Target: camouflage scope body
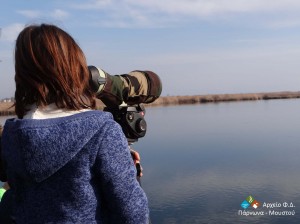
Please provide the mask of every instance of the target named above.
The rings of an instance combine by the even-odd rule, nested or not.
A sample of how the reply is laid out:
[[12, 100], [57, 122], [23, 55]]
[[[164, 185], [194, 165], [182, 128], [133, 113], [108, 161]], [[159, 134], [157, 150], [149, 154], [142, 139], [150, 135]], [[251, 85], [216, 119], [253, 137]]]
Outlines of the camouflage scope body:
[[128, 105], [133, 105], [143, 103], [150, 103], [156, 100], [160, 95], [162, 91], [162, 86], [161, 81], [158, 75], [151, 71], [141, 71], [139, 70], [133, 71], [127, 74], [117, 75], [110, 75], [104, 71], [93, 66], [89, 66], [91, 76], [92, 84], [91, 84], [93, 89], [96, 93], [97, 97], [108, 107], [116, 107], [120, 105], [124, 102]]

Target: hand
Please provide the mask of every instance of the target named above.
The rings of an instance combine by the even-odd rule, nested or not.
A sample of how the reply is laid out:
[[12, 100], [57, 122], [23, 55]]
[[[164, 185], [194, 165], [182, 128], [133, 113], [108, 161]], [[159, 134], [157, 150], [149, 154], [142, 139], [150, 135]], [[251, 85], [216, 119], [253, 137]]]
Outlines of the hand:
[[142, 170], [143, 170], [141, 165], [140, 162], [140, 156], [138, 152], [134, 150], [130, 149], [130, 152], [135, 165], [137, 170], [137, 175], [138, 177], [142, 177], [143, 175]]

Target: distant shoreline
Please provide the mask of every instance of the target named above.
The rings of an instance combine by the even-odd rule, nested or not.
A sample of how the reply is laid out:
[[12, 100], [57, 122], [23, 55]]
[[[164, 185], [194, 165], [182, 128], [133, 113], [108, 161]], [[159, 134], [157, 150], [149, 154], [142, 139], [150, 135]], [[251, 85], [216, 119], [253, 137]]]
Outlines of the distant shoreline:
[[271, 92], [253, 93], [249, 93], [227, 94], [212, 94], [204, 95], [182, 96], [171, 96], [161, 97], [149, 105], [150, 106], [182, 105], [183, 104], [198, 104], [211, 103], [226, 102], [239, 101], [262, 100], [285, 99], [300, 98], [300, 91], [293, 92], [291, 91], [284, 91], [280, 92]]
[[[274, 92], [252, 93], [228, 94], [213, 94], [203, 95], [181, 96], [162, 96], [160, 97], [152, 103], [148, 104], [144, 104], [146, 107], [157, 106], [182, 105], [187, 104], [202, 104], [209, 103], [228, 102], [239, 101], [262, 100], [285, 99], [300, 98], [300, 91], [293, 92], [291, 91], [284, 91], [280, 92]], [[13, 102], [0, 102], [0, 116], [6, 116], [15, 115], [13, 104]], [[100, 102], [97, 103], [97, 109], [103, 109], [104, 105]]]

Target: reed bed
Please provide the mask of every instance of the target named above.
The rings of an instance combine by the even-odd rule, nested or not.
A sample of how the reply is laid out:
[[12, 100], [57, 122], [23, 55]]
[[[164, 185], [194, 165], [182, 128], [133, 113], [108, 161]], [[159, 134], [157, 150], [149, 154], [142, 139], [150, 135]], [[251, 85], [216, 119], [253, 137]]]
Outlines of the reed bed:
[[262, 100], [283, 99], [300, 98], [300, 91], [295, 92], [285, 91], [283, 92], [277, 92], [255, 93], [251, 93], [229, 94], [216, 94], [204, 95], [182, 96], [164, 96], [157, 99], [157, 100], [150, 104], [147, 105], [149, 106], [162, 106], [171, 105], [192, 104], [211, 103], [226, 102], [239, 101]]
[[[149, 104], [145, 104], [146, 107], [155, 106], [181, 105], [186, 104], [200, 104], [211, 103], [226, 102], [239, 101], [262, 100], [285, 99], [300, 98], [300, 91], [295, 92], [287, 91], [281, 92], [275, 92], [255, 93], [251, 93], [229, 94], [215, 94], [203, 95], [181, 96], [162, 96], [153, 102]], [[9, 102], [0, 102], [0, 116], [14, 115], [14, 110], [13, 103]], [[97, 100], [97, 109], [103, 109], [104, 107], [103, 103], [99, 100]]]
[[15, 114], [13, 104], [12, 102], [0, 102], [0, 116], [8, 116], [13, 115]]

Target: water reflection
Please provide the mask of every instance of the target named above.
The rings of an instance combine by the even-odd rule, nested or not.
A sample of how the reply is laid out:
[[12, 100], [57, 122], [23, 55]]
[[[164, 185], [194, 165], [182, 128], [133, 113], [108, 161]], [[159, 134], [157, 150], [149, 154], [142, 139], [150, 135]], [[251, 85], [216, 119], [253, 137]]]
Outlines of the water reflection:
[[299, 100], [278, 100], [274, 101], [266, 101], [231, 103], [155, 108], [148, 108], [146, 115], [148, 126], [148, 134], [136, 144], [136, 149], [140, 151], [143, 161], [144, 170], [143, 186], [149, 196], [153, 223], [299, 223], [296, 206], [296, 216], [291, 217], [259, 216], [253, 217], [238, 216], [238, 210], [241, 210], [240, 204], [251, 193], [259, 202], [280, 202], [289, 201], [300, 207], [300, 184], [299, 163], [300, 153], [298, 149], [300, 142], [298, 131], [299, 127], [300, 107]]

